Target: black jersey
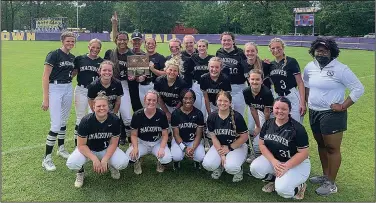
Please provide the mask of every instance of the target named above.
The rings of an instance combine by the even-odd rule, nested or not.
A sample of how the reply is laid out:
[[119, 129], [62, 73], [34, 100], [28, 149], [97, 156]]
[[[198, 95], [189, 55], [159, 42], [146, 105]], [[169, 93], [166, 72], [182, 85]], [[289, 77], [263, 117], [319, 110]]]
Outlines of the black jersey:
[[98, 93], [102, 93], [108, 97], [109, 108], [111, 112], [114, 110], [115, 105], [117, 97], [119, 97], [123, 96], [123, 89], [121, 84], [119, 80], [115, 79], [112, 79], [111, 82], [110, 86], [107, 88], [104, 87], [101, 83], [100, 78], [99, 78], [93, 82], [87, 87], [88, 89], [88, 98], [91, 99], [95, 99], [98, 95]]
[[[193, 76], [191, 72], [187, 72], [185, 68], [184, 69], [184, 64], [191, 58], [193, 54], [198, 53], [197, 49], [195, 49], [195, 50], [192, 54], [192, 55], [187, 52], [185, 51], [187, 50], [182, 51], [180, 56], [182, 61], [181, 62], [181, 66], [183, 67], [181, 71], [180, 78], [181, 78], [185, 81], [189, 88], [193, 86], [192, 85]], [[172, 57], [172, 55], [170, 55], [166, 57], [166, 60], [170, 60]]]
[[48, 53], [45, 60], [44, 65], [48, 65], [52, 67], [52, 71], [49, 77], [49, 82], [51, 83], [56, 80], [61, 82], [68, 83], [72, 81], [72, 74], [74, 67], [74, 61], [75, 57], [73, 54], [69, 53], [67, 54], [60, 49], [58, 49]]
[[261, 88], [259, 93], [254, 97], [252, 93], [251, 87], [247, 87], [243, 90], [243, 94], [245, 102], [247, 105], [263, 112], [265, 107], [269, 107], [272, 108], [274, 102], [274, 98], [272, 93], [270, 89], [267, 87], [263, 85], [261, 85]]
[[263, 140], [265, 145], [275, 158], [281, 162], [287, 162], [291, 158], [297, 153], [297, 149], [303, 149], [309, 147], [308, 136], [306, 131], [304, 127], [298, 122], [291, 118], [289, 120], [286, 124], [278, 127], [275, 122], [275, 117], [266, 121], [263, 126], [260, 132], [260, 139]]
[[221, 73], [216, 81], [213, 81], [210, 76], [210, 73], [203, 74], [200, 80], [200, 88], [202, 91], [206, 91], [208, 94], [209, 100], [212, 104], [216, 106], [216, 99], [217, 95], [221, 90], [230, 92], [232, 91], [230, 81], [227, 76]]
[[77, 79], [77, 84], [86, 87], [92, 82], [96, 80], [99, 76], [98, 71], [100, 65], [103, 60], [101, 57], [95, 58], [97, 59], [92, 59], [87, 56], [87, 54], [79, 56], [77, 56], [74, 61], [74, 69], [78, 70]]
[[[268, 64], [264, 62], [262, 62], [262, 71], [264, 75], [262, 76], [264, 77], [263, 84], [264, 85], [270, 89], [271, 89], [271, 84], [272, 84], [269, 77], [270, 70], [271, 64]], [[248, 68], [245, 74], [245, 77], [249, 79], [250, 71], [254, 69], [254, 64], [252, 65], [248, 64], [245, 60], [246, 65]], [[247, 82], [249, 86], [249, 81], [247, 81]]]
[[231, 84], [242, 84], [246, 81], [245, 74], [249, 69], [245, 62], [243, 61], [246, 61], [246, 57], [242, 49], [238, 48], [235, 46], [233, 51], [229, 52], [227, 52], [222, 48], [221, 48], [216, 52], [216, 56], [222, 59], [223, 63], [223, 65], [222, 72], [228, 76], [230, 78]]
[[99, 122], [96, 117], [95, 113], [91, 113], [84, 116], [81, 121], [78, 127], [78, 136], [82, 138], [87, 138], [87, 145], [90, 150], [98, 152], [107, 149], [110, 143], [110, 139], [113, 137], [118, 137], [120, 134], [120, 119], [114, 114], [108, 112], [108, 118], [103, 122]]
[[187, 85], [184, 80], [183, 80], [179, 77], [177, 77], [173, 85], [171, 86], [168, 85], [167, 75], [162, 75], [157, 78], [154, 84], [154, 90], [156, 90], [159, 94], [161, 98], [167, 106], [174, 107], [180, 102], [179, 97], [180, 94], [183, 89], [188, 88]]
[[203, 114], [200, 110], [193, 106], [193, 110], [188, 114], [185, 113], [179, 108], [173, 111], [171, 118], [171, 126], [173, 127], [177, 127], [179, 130], [179, 134], [183, 141], [184, 142], [190, 142], [194, 141], [196, 134], [196, 129], [199, 127], [204, 127], [204, 119]]
[[242, 115], [236, 111], [234, 109], [234, 119], [236, 127], [236, 133], [234, 130], [232, 123], [232, 117], [230, 112], [229, 116], [225, 119], [220, 118], [218, 114], [218, 110], [213, 112], [208, 116], [207, 123], [208, 131], [215, 134], [221, 145], [227, 145], [233, 143], [237, 138], [239, 133], [240, 134], [247, 133], [248, 129], [244, 119]]
[[296, 59], [287, 56], [286, 59], [287, 60], [286, 65], [284, 65], [285, 61], [284, 59], [277, 63], [276, 61], [271, 62], [270, 71], [268, 74], [272, 81], [274, 85], [275, 91], [281, 96], [283, 96], [289, 94], [289, 90], [292, 88], [297, 87], [297, 83], [295, 77], [295, 75], [300, 73], [300, 67]]
[[137, 129], [138, 135], [138, 137], [142, 140], [152, 142], [158, 141], [161, 138], [162, 134], [162, 130], [168, 129], [169, 125], [168, 122], [167, 117], [163, 111], [161, 109], [157, 108], [155, 114], [149, 119], [145, 114], [144, 109], [141, 109], [135, 112], [132, 117], [131, 124], [131, 128], [133, 129]]
[[205, 58], [204, 59], [199, 56], [199, 54], [193, 54], [191, 58], [187, 60], [184, 64], [185, 73], [190, 74], [194, 81], [197, 81], [199, 85], [200, 84], [200, 80], [202, 75], [209, 72], [208, 64], [209, 60], [213, 57], [213, 55], [209, 55]]
[[[128, 80], [127, 73], [127, 57], [135, 54], [128, 48], [126, 52], [122, 54], [121, 54], [118, 52], [117, 54], [118, 62], [120, 73], [119, 77], [116, 79], [123, 80]], [[111, 48], [109, 51], [108, 49], [105, 53], [104, 59], [109, 60], [110, 60], [115, 63], [115, 67], [117, 63], [116, 62], [111, 60], [111, 56], [113, 51]]]
[[[152, 55], [149, 55], [149, 61], [153, 62], [154, 64], [154, 68], [160, 71], [163, 71], [164, 67], [165, 69], [165, 64], [166, 60], [164, 56], [158, 53], [156, 53]], [[144, 80], [146, 81], [141, 82], [142, 85], [146, 85], [153, 81], [153, 84], [158, 76], [156, 75], [151, 71], [150, 72], [150, 77], [148, 77]]]

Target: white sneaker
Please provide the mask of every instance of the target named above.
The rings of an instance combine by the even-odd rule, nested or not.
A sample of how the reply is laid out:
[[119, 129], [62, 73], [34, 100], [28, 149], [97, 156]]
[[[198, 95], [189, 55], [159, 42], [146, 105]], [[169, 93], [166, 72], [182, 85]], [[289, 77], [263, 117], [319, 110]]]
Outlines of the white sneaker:
[[114, 179], [120, 179], [120, 174], [119, 170], [118, 170], [111, 166], [109, 166], [110, 174], [111, 172], [111, 177]]
[[59, 146], [59, 147], [57, 151], [57, 155], [58, 155], [66, 159], [68, 159], [68, 158], [70, 155], [68, 151], [64, 148], [64, 145], [63, 145]]
[[294, 199], [300, 200], [304, 199], [304, 194], [306, 190], [307, 185], [308, 184], [304, 183], [298, 186], [298, 192], [294, 197]]
[[141, 162], [142, 161], [138, 160], [134, 163], [134, 173], [138, 175], [140, 175], [142, 173]]
[[243, 169], [241, 169], [241, 171], [233, 176], [233, 180], [231, 181], [235, 182], [239, 182], [243, 180]]
[[51, 154], [49, 154], [43, 159], [42, 163], [42, 167], [43, 167], [48, 171], [55, 171], [56, 169], [56, 168], [52, 160]]
[[247, 163], [251, 164], [253, 161], [254, 160], [256, 159], [255, 155], [252, 153], [251, 152], [246, 160]]
[[271, 192], [275, 191], [275, 182], [271, 182], [267, 183], [264, 187], [263, 185], [262, 191], [267, 193], [271, 193]]
[[219, 179], [220, 177], [223, 172], [224, 169], [221, 165], [219, 168], [215, 169], [211, 175], [212, 178], [215, 179]]
[[76, 188], [81, 188], [83, 184], [84, 180], [84, 172], [79, 172], [81, 173], [76, 173], [76, 179], [74, 185]]

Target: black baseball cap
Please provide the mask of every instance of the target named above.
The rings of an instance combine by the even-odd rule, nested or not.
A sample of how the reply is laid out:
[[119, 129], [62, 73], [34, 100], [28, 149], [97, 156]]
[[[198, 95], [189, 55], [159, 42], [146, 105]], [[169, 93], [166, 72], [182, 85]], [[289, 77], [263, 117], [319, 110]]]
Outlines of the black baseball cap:
[[137, 31], [134, 31], [131, 36], [132, 41], [134, 39], [142, 39], [143, 37], [141, 33]]

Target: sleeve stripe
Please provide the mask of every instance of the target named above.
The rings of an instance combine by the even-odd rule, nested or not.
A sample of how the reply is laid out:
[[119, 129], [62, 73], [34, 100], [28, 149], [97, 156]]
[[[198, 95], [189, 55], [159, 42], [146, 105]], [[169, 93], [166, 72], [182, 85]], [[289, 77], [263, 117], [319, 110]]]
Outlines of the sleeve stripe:
[[83, 136], [78, 134], [79, 137], [83, 138], [87, 138], [87, 136]]
[[297, 147], [297, 149], [304, 149], [309, 147], [309, 145], [308, 145], [301, 147]]
[[249, 133], [248, 132], [248, 130], [241, 132], [237, 132], [237, 134]]
[[44, 65], [48, 65], [52, 67], [55, 67], [53, 65], [47, 62], [45, 62]]
[[119, 137], [121, 135], [119, 134], [118, 135], [114, 135], [111, 137]]

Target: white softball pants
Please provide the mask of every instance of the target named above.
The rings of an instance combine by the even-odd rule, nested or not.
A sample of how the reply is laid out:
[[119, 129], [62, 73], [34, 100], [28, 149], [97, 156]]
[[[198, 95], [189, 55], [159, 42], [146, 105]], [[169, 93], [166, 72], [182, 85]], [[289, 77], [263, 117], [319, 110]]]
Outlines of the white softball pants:
[[76, 121], [76, 125], [79, 125], [82, 118], [89, 113], [91, 113], [92, 112], [88, 103], [88, 89], [83, 87], [84, 86], [79, 86], [77, 85], [74, 91], [74, 96], [75, 100], [74, 105], [75, 103]]
[[[242, 164], [245, 162], [247, 155], [247, 146], [248, 145], [244, 144], [237, 148], [227, 154], [225, 163], [224, 168], [227, 173], [234, 175], [240, 172], [242, 168]], [[202, 165], [205, 169], [209, 171], [213, 171], [217, 169], [221, 166], [221, 158], [217, 151], [213, 145], [206, 154], [202, 163]]]
[[[285, 198], [292, 198], [294, 195], [294, 189], [306, 181], [309, 177], [311, 167], [309, 159], [307, 158], [300, 164], [290, 169], [281, 177], [276, 177], [275, 182], [275, 191], [281, 196]], [[255, 178], [262, 179], [268, 174], [272, 174], [275, 175], [275, 172], [273, 166], [269, 160], [262, 155], [253, 161], [250, 165], [250, 172]]]
[[141, 103], [144, 106], [142, 107], [146, 107], [144, 105], [144, 98], [146, 94], [149, 90], [153, 90], [154, 89], [154, 85], [151, 81], [150, 84], [146, 85], [143, 85], [139, 84], [139, 95]]
[[121, 98], [121, 102], [119, 111], [122, 119], [125, 126], [129, 126], [131, 122], [132, 116], [131, 111], [132, 113], [132, 109], [130, 97], [128, 83], [126, 80], [122, 80], [121, 83], [123, 90], [124, 95]]
[[232, 99], [232, 107], [237, 111], [244, 117], [245, 112], [246, 108], [246, 104], [244, 100], [243, 91], [243, 89], [247, 86], [244, 84], [231, 84], [231, 89], [232, 89], [231, 93]]
[[[250, 133], [253, 134], [253, 133], [255, 126], [255, 122], [251, 113], [250, 109], [248, 108], [247, 114], [248, 118], [248, 128]], [[255, 153], [257, 154], [261, 154], [260, 150], [259, 149], [259, 143], [258, 145], [259, 139], [259, 133], [253, 140], [253, 148]], [[263, 112], [259, 110], [257, 110], [261, 128], [265, 122], [265, 116]]]
[[200, 88], [200, 85], [196, 82], [194, 82], [192, 86], [192, 90], [195, 92], [196, 98], [194, 105], [197, 109], [201, 110], [202, 114], [203, 112], [203, 117], [206, 118], [207, 116], [207, 112], [205, 107], [205, 103], [203, 93]]
[[[175, 139], [172, 139], [171, 146], [171, 150], [172, 158], [174, 162], [182, 161], [185, 155], [185, 153], [184, 153], [176, 142]], [[205, 156], [205, 150], [203, 145], [203, 141], [201, 140], [199, 145], [197, 147], [194, 152], [193, 160], [197, 162], [202, 162]], [[194, 143], [194, 141], [190, 142], [182, 142], [187, 146], [192, 147]]]
[[[138, 156], [137, 160], [148, 154], [152, 154], [156, 157], [157, 157], [159, 149], [160, 149], [161, 139], [155, 142], [150, 142], [142, 140], [139, 137], [138, 139]], [[172, 160], [172, 156], [170, 150], [166, 143], [166, 146], [164, 150], [165, 153], [164, 157], [160, 158], [157, 158], [160, 163], [163, 164], [167, 164], [171, 162]], [[130, 153], [133, 149], [133, 148], [132, 144], [127, 150], [126, 153], [127, 157], [130, 157]], [[136, 161], [136, 160], [132, 160], [132, 161]]]
[[[79, 151], [77, 147], [76, 147], [74, 151], [72, 153], [68, 158], [66, 164], [69, 169], [77, 171], [81, 169], [84, 164], [90, 159], [86, 157]], [[109, 160], [108, 163], [116, 169], [119, 170], [125, 169], [128, 166], [129, 160], [128, 156], [119, 148], [117, 147], [114, 153]], [[103, 158], [107, 151], [107, 149], [98, 152], [94, 151], [90, 151], [100, 160]]]
[[289, 90], [292, 92], [285, 97], [290, 100], [292, 107], [291, 111], [290, 113], [293, 119], [294, 119], [298, 122], [302, 124], [303, 124], [303, 118], [305, 118], [300, 115], [300, 99], [299, 92], [297, 88], [293, 88]]
[[49, 106], [50, 118], [51, 126], [50, 131], [57, 133], [61, 130], [61, 127], [65, 127], [69, 118], [73, 97], [73, 90], [72, 83], [62, 84], [56, 84], [50, 83], [49, 86]]

